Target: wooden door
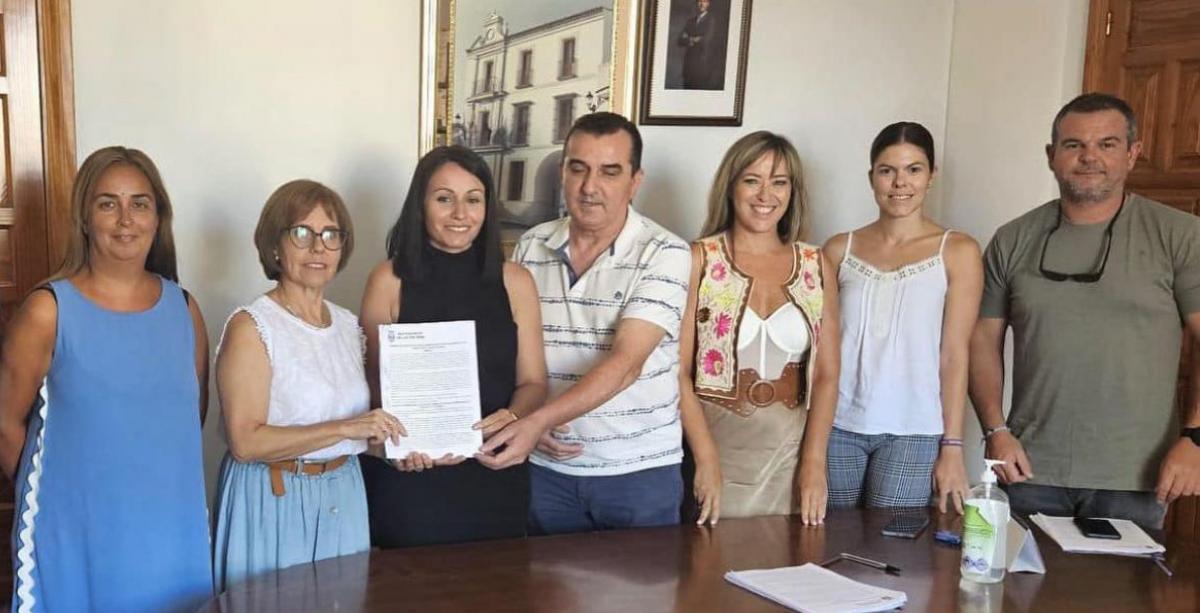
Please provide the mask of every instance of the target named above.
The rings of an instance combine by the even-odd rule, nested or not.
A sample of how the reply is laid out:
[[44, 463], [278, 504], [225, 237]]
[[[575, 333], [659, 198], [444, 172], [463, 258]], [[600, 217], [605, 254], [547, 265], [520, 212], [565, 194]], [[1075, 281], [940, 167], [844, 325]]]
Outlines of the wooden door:
[[[71, 83], [69, 4], [68, 0], [1, 0], [0, 5], [0, 185], [0, 341], [7, 321], [26, 293], [49, 274], [61, 262], [69, 214], [70, 183], [74, 172], [73, 94]], [[11, 561], [8, 553], [13, 509], [13, 486], [0, 476], [0, 602], [11, 595]]]
[[[1102, 91], [1117, 94], [1131, 105], [1138, 119], [1143, 151], [1127, 182], [1130, 190], [1195, 215], [1200, 215], [1200, 0], [1091, 0], [1084, 82], [1084, 91]], [[1193, 497], [1174, 504], [1167, 518], [1167, 530], [1200, 544], [1200, 501]], [[1189, 403], [1189, 365], [1194, 356], [1200, 358], [1195, 339], [1187, 337], [1182, 350], [1177, 400], [1181, 413]]]

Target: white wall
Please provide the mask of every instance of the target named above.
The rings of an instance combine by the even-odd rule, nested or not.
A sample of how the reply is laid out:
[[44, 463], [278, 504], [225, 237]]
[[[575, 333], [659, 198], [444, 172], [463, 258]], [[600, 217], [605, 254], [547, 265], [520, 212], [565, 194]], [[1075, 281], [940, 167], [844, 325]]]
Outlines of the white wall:
[[[214, 345], [227, 313], [269, 287], [256, 264], [250, 236], [268, 192], [285, 180], [305, 176], [326, 182], [348, 199], [358, 231], [356, 255], [329, 292], [334, 301], [355, 309], [368, 267], [383, 257], [383, 232], [395, 218], [416, 158], [419, 4], [416, 0], [282, 0], [175, 2], [156, 0], [75, 0], [72, 4], [79, 159], [97, 147], [119, 142], [144, 149], [157, 161], [176, 205], [176, 232], [183, 282], [200, 298]], [[782, 132], [794, 141], [804, 161], [813, 213], [812, 241], [871, 221], [876, 213], [865, 176], [869, 143], [882, 126], [901, 119], [923, 122], [936, 137], [943, 174], [932, 196], [931, 215], [986, 242], [997, 225], [1053, 195], [1053, 185], [1040, 153], [1054, 111], [1079, 90], [1087, 1], [988, 0], [757, 0], [754, 4], [744, 126], [737, 128], [644, 127], [646, 179], [638, 207], [688, 239], [696, 236], [703, 221], [707, 188], [722, 153], [738, 136], [760, 128]], [[215, 399], [205, 434], [210, 486], [223, 448], [215, 427], [219, 417]]]
[[[1088, 0], [1010, 0], [1000, 3], [983, 0], [958, 0], [955, 10], [946, 123], [946, 138], [941, 161], [942, 222], [970, 233], [984, 246], [998, 226], [1057, 196], [1057, 187], [1047, 166], [1043, 148], [1048, 141], [1052, 119], [1061, 106], [1081, 92]], [[972, 414], [967, 416], [965, 433], [968, 476], [976, 482], [983, 466], [979, 424]], [[1006, 408], [1011, 395], [1010, 385], [1005, 385]], [[1011, 333], [1006, 347], [1011, 365]]]
[[[199, 2], [148, 0], [74, 0], [72, 7], [78, 150], [80, 161], [95, 148], [120, 143], [143, 149], [157, 162], [175, 206], [175, 230], [182, 283], [197, 296], [206, 317], [213, 349], [228, 313], [270, 287], [257, 263], [251, 237], [261, 208], [271, 190], [287, 180], [309, 176], [340, 191], [354, 217], [357, 245], [348, 269], [335, 280], [330, 299], [356, 311], [369, 266], [383, 258], [384, 233], [398, 213], [416, 158], [419, 2], [382, 0], [331, 3], [319, 0], [206, 0]], [[216, 428], [220, 416], [214, 396], [205, 435], [208, 480], [211, 488], [224, 447]]]
[[703, 225], [707, 192], [722, 155], [738, 137], [761, 128], [781, 133], [792, 139], [803, 161], [812, 215], [810, 240], [821, 242], [836, 232], [860, 226], [874, 219], [877, 213], [867, 179], [869, 145], [880, 128], [898, 120], [912, 120], [926, 124], [940, 145], [944, 131], [954, 1], [948, 0], [889, 1], [757, 0], [753, 6], [743, 127], [732, 128], [689, 128], [648, 126], [644, 128], [646, 180], [638, 208], [688, 239], [696, 236]]

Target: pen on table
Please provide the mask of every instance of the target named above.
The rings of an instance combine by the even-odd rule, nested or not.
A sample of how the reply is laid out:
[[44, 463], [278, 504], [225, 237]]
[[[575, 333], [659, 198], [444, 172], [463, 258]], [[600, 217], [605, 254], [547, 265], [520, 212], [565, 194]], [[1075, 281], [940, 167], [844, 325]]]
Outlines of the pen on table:
[[897, 567], [887, 563], [878, 561], [849, 553], [843, 553], [843, 557], [847, 560], [882, 570], [891, 574], [899, 574], [901, 570]]
[[842, 553], [837, 556], [821, 562], [820, 566], [827, 566], [842, 559], [850, 561], [881, 570], [896, 575], [900, 574], [900, 568], [887, 563], [878, 561], [853, 554], [847, 553]]
[[1154, 554], [1150, 556], [1152, 560], [1169, 578], [1173, 577], [1173, 573], [1171, 569], [1166, 565], [1165, 560], [1163, 555], [1159, 554]]

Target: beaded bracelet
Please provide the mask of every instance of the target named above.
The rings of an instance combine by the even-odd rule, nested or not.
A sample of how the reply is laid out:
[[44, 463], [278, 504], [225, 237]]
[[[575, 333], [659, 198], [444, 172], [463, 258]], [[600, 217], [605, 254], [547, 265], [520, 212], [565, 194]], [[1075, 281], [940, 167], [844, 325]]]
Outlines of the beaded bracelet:
[[995, 434], [1002, 432], [1009, 432], [1010, 428], [1005, 424], [1002, 424], [996, 427], [987, 429], [983, 433], [982, 439], [985, 441]]

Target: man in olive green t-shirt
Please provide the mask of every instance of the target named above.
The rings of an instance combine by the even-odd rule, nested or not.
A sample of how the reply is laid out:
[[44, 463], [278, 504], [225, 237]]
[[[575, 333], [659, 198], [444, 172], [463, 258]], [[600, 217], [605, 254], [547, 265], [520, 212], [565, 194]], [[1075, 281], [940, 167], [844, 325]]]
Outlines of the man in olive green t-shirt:
[[[1125, 181], [1140, 152], [1133, 113], [1123, 100], [1104, 94], [1085, 94], [1068, 103], [1055, 118], [1047, 153], [1061, 196], [999, 228], [985, 252], [985, 286], [979, 319], [971, 341], [970, 394], [986, 438], [987, 457], [1006, 461], [997, 471], [1016, 513], [1130, 519], [1149, 529], [1161, 527], [1166, 505], [1180, 496], [1200, 494], [1200, 402], [1191, 397], [1181, 424], [1174, 399], [1183, 324], [1200, 336], [1200, 219], [1125, 191]], [[1006, 425], [1002, 406], [1004, 338], [1009, 325], [1014, 334], [1012, 407]]]

